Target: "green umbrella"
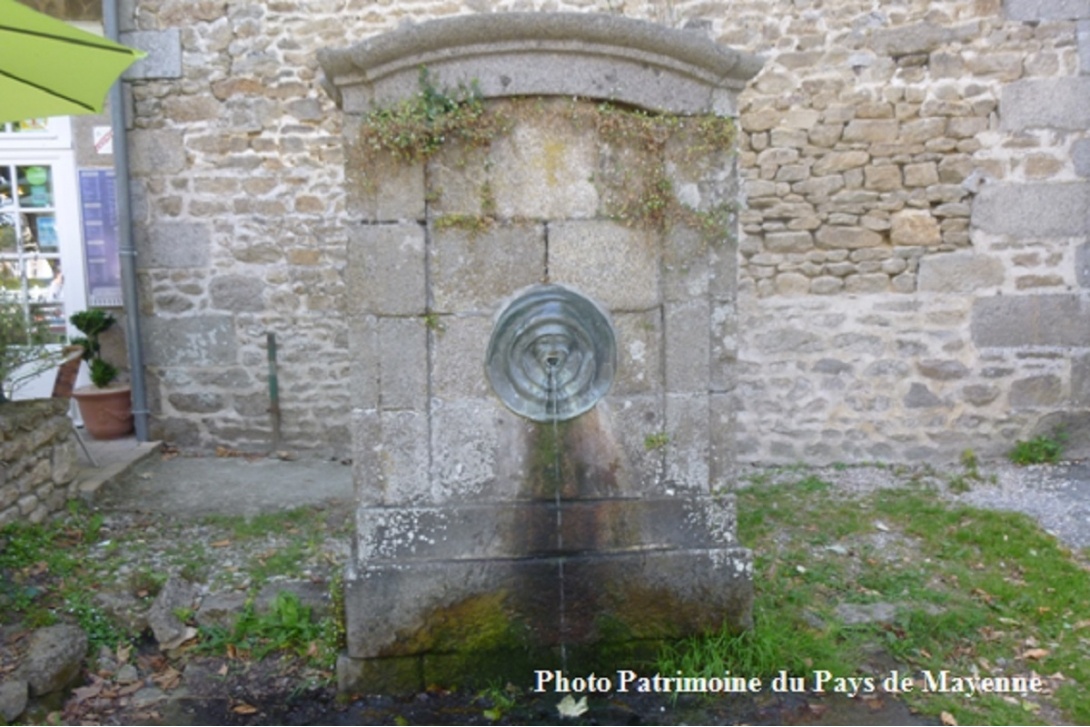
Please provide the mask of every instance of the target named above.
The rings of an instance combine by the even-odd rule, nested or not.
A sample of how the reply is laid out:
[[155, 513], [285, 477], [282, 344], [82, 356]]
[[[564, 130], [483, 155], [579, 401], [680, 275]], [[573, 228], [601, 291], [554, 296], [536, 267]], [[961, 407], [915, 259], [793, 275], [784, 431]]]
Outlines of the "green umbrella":
[[110, 86], [129, 65], [145, 54], [91, 34], [33, 10], [13, 0], [0, 0], [0, 122], [101, 112], [106, 94]]

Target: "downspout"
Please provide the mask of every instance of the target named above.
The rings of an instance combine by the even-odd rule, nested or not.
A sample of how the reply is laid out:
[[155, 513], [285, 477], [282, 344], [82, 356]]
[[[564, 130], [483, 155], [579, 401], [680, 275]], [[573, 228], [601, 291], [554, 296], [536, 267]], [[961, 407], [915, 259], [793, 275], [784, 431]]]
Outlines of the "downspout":
[[[118, 226], [120, 267], [123, 304], [125, 308], [125, 331], [130, 367], [132, 404], [136, 437], [139, 442], [148, 442], [148, 412], [142, 341], [140, 331], [136, 268], [136, 252], [132, 230], [131, 194], [128, 149], [121, 78], [112, 85], [108, 95], [112, 127]], [[120, 42], [120, 33], [117, 0], [103, 0], [103, 19], [105, 34], [111, 41]]]

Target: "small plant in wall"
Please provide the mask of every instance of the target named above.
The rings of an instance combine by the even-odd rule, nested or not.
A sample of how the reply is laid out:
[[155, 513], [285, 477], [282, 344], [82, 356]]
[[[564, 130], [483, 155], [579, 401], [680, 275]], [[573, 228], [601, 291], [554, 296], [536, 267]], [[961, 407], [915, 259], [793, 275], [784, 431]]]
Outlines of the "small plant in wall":
[[97, 439], [108, 439], [121, 437], [131, 432], [133, 427], [130, 390], [128, 385], [114, 383], [120, 373], [116, 366], [102, 358], [101, 336], [115, 324], [116, 320], [113, 315], [100, 309], [90, 309], [71, 315], [70, 322], [84, 335], [73, 339], [72, 344], [82, 349], [81, 357], [88, 365], [92, 386], [79, 389], [73, 392], [73, 397], [77, 400], [85, 427], [90, 434]]
[[481, 95], [475, 84], [460, 84], [456, 89], [439, 89], [426, 67], [420, 67], [419, 92], [399, 105], [377, 110], [368, 116], [361, 130], [362, 145], [376, 152], [384, 152], [406, 162], [414, 162], [426, 159], [437, 151], [446, 143], [455, 141], [474, 146], [486, 145], [505, 128], [502, 118], [487, 112]]
[[1019, 440], [1008, 454], [1008, 458], [1016, 465], [1049, 464], [1057, 464], [1060, 460], [1067, 437], [1066, 431], [1062, 428], [1052, 430], [1051, 436], [1043, 434], [1027, 441]]

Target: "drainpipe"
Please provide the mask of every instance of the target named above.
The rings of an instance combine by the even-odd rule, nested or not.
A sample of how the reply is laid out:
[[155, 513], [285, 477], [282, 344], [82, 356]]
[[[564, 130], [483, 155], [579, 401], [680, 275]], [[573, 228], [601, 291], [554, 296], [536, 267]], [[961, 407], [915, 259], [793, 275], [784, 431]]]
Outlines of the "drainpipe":
[[[132, 403], [136, 437], [139, 442], [148, 442], [148, 412], [143, 350], [141, 341], [136, 273], [136, 251], [132, 231], [132, 221], [128, 150], [122, 91], [122, 82], [120, 78], [112, 85], [108, 96], [111, 115], [118, 221], [119, 251], [123, 303], [125, 308], [125, 331], [130, 367]], [[106, 37], [116, 42], [120, 42], [117, 0], [103, 0], [103, 20]]]

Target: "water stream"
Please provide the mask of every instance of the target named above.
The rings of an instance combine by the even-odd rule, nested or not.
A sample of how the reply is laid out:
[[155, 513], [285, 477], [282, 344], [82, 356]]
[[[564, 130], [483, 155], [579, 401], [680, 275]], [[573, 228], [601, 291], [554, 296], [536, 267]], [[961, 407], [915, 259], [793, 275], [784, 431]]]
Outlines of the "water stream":
[[556, 356], [548, 356], [546, 360], [548, 380], [548, 390], [546, 411], [552, 424], [552, 430], [554, 454], [554, 491], [556, 515], [556, 525], [559, 596], [559, 630], [561, 665], [563, 670], [567, 672], [567, 655], [566, 648], [567, 636], [565, 580], [564, 576], [563, 533], [563, 518], [561, 498], [562, 490], [562, 474], [561, 449], [559, 440], [557, 390], [555, 379], [555, 371], [558, 362]]

